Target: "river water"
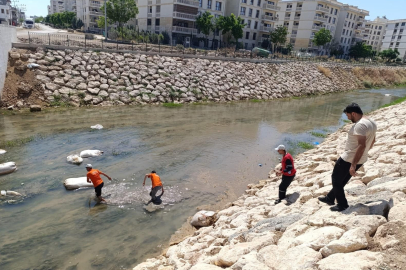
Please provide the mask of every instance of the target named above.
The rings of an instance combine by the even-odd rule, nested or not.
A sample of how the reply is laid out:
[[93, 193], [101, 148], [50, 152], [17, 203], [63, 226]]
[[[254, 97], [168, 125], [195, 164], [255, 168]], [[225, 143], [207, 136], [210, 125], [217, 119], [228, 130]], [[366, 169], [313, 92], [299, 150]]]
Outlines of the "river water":
[[[333, 132], [344, 124], [343, 107], [352, 102], [358, 102], [366, 113], [401, 96], [406, 96], [406, 89], [380, 90], [358, 91], [305, 98], [254, 103], [250, 102], [204, 105], [189, 105], [178, 108], [167, 108], [160, 106], [92, 108], [79, 108], [46, 111], [39, 113], [18, 113], [14, 115], [0, 115], [0, 145], [7, 141], [30, 137], [34, 139], [19, 146], [10, 147], [7, 154], [0, 156], [0, 162], [15, 161], [19, 169], [14, 173], [0, 177], [0, 189], [13, 190], [24, 194], [25, 198], [12, 204], [0, 199], [0, 269], [130, 269], [148, 257], [158, 254], [171, 236], [199, 206], [219, 204], [234, 200], [246, 190], [246, 185], [267, 178], [267, 174], [280, 160], [274, 148], [283, 142], [294, 155], [305, 150], [297, 146], [297, 142], [319, 143], [323, 140], [310, 132], [326, 133]], [[62, 186], [65, 178], [86, 176], [85, 163], [92, 163], [94, 167], [115, 178], [111, 183], [106, 178], [103, 194], [108, 195], [108, 204], [95, 204], [93, 188], [69, 191]], [[150, 180], [147, 187], [142, 187], [143, 176], [155, 169], [166, 186], [163, 207], [152, 213], [143, 208], [143, 203], [149, 199]], [[87, 149], [98, 149], [104, 151], [104, 156], [86, 159], [81, 166], [68, 164], [65, 157]], [[104, 130], [91, 130], [90, 125], [103, 124]]]

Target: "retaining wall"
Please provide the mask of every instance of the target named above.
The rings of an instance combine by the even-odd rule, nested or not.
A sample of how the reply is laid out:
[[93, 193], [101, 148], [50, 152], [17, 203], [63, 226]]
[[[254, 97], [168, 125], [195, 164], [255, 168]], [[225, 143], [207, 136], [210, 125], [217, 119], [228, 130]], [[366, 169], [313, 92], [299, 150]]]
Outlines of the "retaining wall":
[[6, 75], [8, 59], [8, 52], [11, 50], [13, 41], [14, 42], [16, 42], [17, 38], [16, 28], [11, 26], [0, 24], [0, 100], [3, 89]]

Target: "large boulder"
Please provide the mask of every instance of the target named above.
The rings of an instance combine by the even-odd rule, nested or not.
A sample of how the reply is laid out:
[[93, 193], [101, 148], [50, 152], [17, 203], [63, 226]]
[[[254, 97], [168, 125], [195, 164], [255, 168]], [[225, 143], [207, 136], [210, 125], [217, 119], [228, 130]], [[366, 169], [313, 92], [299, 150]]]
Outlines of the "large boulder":
[[85, 158], [101, 156], [104, 152], [99, 150], [85, 150], [81, 152], [80, 155], [81, 158]]
[[329, 256], [336, 253], [347, 253], [355, 251], [366, 248], [368, 246], [367, 233], [364, 228], [355, 228], [344, 233], [340, 239], [332, 241], [320, 250], [321, 254], [325, 257]]
[[72, 190], [80, 188], [93, 187], [93, 184], [87, 182], [87, 177], [80, 177], [78, 178], [69, 178], [64, 181], [64, 185], [67, 190]]
[[221, 270], [224, 269], [215, 265], [204, 263], [199, 263], [195, 265], [189, 270]]
[[334, 226], [327, 226], [313, 230], [311, 230], [299, 236], [294, 240], [293, 244], [294, 246], [303, 245], [307, 246], [317, 251], [332, 241], [338, 239], [346, 232], [342, 229]]
[[18, 169], [17, 168], [15, 162], [9, 162], [1, 164], [0, 165], [0, 175], [8, 174], [13, 172]]
[[394, 193], [398, 191], [402, 191], [402, 192], [406, 193], [406, 178], [404, 177], [405, 178], [400, 178], [396, 180], [380, 184], [367, 188], [366, 193], [369, 194], [374, 194], [383, 191], [388, 191], [392, 193]]
[[385, 250], [398, 246], [401, 243], [406, 241], [406, 233], [405, 235], [406, 227], [406, 223], [402, 221], [398, 220], [394, 220], [396, 221], [391, 221], [384, 224], [377, 229], [376, 233], [373, 238], [375, 243], [379, 244], [382, 249]]
[[391, 221], [399, 220], [405, 222], [406, 224], [406, 202], [402, 202], [397, 204], [393, 207], [390, 209], [388, 216], [388, 220]]
[[368, 270], [376, 268], [382, 264], [384, 258], [381, 253], [373, 252], [362, 250], [363, 251], [358, 251], [350, 253], [340, 253], [334, 254], [328, 257], [321, 260], [317, 263], [318, 270], [344, 270], [342, 269], [351, 270]]
[[192, 226], [197, 227], [204, 227], [212, 225], [215, 222], [216, 218], [216, 213], [212, 211], [206, 211], [202, 210], [202, 211], [197, 212], [192, 218], [191, 222], [190, 222]]

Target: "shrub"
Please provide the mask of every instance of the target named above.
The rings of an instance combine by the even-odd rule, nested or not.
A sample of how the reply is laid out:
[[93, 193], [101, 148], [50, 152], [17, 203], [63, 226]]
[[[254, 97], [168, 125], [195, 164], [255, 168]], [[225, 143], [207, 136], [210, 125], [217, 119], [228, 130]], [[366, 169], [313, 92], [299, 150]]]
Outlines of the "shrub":
[[364, 81], [363, 84], [365, 88], [372, 88], [373, 86], [373, 84], [369, 81]]
[[326, 77], [331, 78], [331, 73], [330, 69], [326, 68], [322, 66], [317, 66], [318, 69], [320, 73], [324, 74]]
[[177, 43], [176, 48], [178, 51], [183, 51], [184, 50], [184, 46], [182, 44], [178, 44]]

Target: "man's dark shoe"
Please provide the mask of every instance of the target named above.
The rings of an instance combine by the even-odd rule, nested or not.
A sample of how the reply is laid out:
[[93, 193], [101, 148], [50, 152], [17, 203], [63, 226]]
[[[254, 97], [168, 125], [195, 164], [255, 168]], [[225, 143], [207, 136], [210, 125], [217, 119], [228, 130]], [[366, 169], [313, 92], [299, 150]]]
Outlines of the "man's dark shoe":
[[276, 201], [275, 199], [275, 205], [281, 203], [281, 199], [277, 199]]
[[334, 205], [334, 201], [333, 203], [328, 197], [318, 197], [318, 200], [329, 205]]
[[340, 212], [345, 210], [349, 207], [342, 207], [338, 205], [334, 206], [330, 208], [331, 211]]

